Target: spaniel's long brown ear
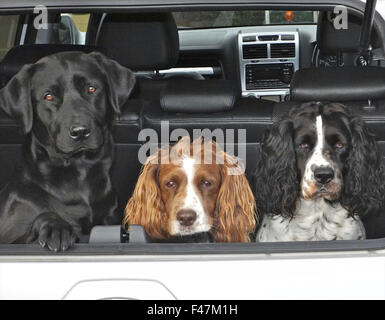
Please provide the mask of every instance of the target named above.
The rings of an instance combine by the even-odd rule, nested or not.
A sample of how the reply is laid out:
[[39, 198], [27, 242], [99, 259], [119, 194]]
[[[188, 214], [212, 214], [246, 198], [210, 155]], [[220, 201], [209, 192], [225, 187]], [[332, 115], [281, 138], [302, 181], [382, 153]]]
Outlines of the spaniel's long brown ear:
[[125, 210], [125, 216], [123, 220], [123, 227], [128, 230], [130, 224], [135, 224], [142, 225], [150, 237], [158, 239], [165, 239], [167, 236], [164, 226], [166, 223], [167, 218], [163, 202], [161, 196], [157, 180], [159, 165], [157, 161], [159, 152], [149, 157], [143, 167], [132, 196], [127, 203]]
[[234, 157], [224, 154], [224, 163], [222, 166], [222, 184], [217, 199], [216, 215], [214, 231], [214, 237], [217, 242], [250, 242], [250, 236], [254, 231], [257, 218], [255, 206], [255, 201], [249, 184], [243, 172], [243, 168]]

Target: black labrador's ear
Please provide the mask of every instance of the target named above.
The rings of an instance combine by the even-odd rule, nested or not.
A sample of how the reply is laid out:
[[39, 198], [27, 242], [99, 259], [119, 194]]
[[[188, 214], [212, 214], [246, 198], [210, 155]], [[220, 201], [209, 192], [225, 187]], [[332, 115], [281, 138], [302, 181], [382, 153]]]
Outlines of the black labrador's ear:
[[257, 166], [254, 179], [256, 204], [260, 214], [280, 215], [288, 218], [292, 217], [296, 207], [296, 203], [299, 193], [299, 182], [296, 161], [296, 156], [293, 141], [293, 124], [291, 118], [287, 118], [273, 124], [270, 130], [266, 132], [262, 146], [262, 150], [261, 158]]
[[33, 121], [33, 112], [31, 96], [30, 80], [32, 73], [33, 65], [29, 64], [24, 66], [7, 84], [7, 85], [0, 90], [0, 108], [2, 108], [6, 114], [18, 121], [22, 127], [22, 129], [25, 134], [31, 132]]
[[120, 114], [124, 105], [128, 99], [135, 85], [135, 77], [133, 72], [129, 69], [121, 65], [117, 62], [113, 60], [108, 58], [102, 54], [98, 52], [93, 52], [89, 54], [89, 55], [95, 58], [100, 66], [103, 68], [107, 78], [108, 92], [110, 102], [116, 114]]

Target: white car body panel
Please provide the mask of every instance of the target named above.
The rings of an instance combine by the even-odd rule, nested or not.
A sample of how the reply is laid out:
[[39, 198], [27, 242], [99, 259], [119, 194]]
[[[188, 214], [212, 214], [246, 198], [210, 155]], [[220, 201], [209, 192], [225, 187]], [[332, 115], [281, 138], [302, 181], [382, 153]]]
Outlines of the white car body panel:
[[143, 256], [99, 256], [81, 257], [77, 256], [27, 257], [0, 257], [0, 299], [98, 299], [117, 298], [140, 299], [213, 299], [225, 300], [232, 299], [385, 299], [385, 250], [369, 252], [353, 252], [293, 254], [229, 255]]

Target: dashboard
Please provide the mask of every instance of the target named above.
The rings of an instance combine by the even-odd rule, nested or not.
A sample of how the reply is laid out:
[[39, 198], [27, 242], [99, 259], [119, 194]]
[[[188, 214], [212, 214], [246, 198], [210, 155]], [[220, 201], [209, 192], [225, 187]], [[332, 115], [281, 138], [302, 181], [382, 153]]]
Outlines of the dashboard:
[[245, 33], [241, 31], [238, 35], [238, 46], [241, 86], [243, 96], [254, 96], [258, 98], [265, 96], [271, 96], [280, 97], [280, 100], [284, 100], [289, 94], [290, 82], [295, 71], [299, 69], [299, 36], [297, 31], [293, 32], [267, 32]]
[[[296, 70], [311, 66], [312, 57], [317, 30], [317, 24], [307, 25], [276, 25], [247, 27], [179, 30], [181, 62], [185, 61], [180, 67], [193, 67], [195, 71], [204, 68], [212, 68], [211, 77], [219, 77], [237, 82], [242, 96], [251, 96], [256, 98], [271, 99], [278, 101], [282, 101], [288, 97], [290, 80]], [[217, 72], [219, 65], [221, 73]]]

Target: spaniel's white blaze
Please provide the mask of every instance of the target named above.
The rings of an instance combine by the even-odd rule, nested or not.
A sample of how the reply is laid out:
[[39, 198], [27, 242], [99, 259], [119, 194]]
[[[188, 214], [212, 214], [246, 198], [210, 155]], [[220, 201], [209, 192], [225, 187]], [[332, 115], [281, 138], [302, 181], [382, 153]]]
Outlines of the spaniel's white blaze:
[[305, 176], [307, 181], [311, 180], [309, 179], [314, 179], [314, 175], [312, 167], [314, 165], [317, 167], [327, 166], [331, 166], [330, 162], [325, 158], [323, 154], [324, 142], [324, 133], [322, 117], [320, 115], [316, 117], [316, 123], [317, 141], [312, 155], [309, 159], [306, 165], [306, 170], [305, 172], [311, 176]]
[[196, 166], [195, 159], [189, 157], [185, 157], [183, 161], [182, 167], [186, 175], [187, 179], [186, 193], [183, 205], [179, 210], [188, 209], [192, 210], [196, 212], [197, 216], [196, 220], [192, 226], [186, 229], [182, 227], [178, 221], [173, 221], [171, 233], [176, 234], [186, 235], [201, 232], [205, 232], [209, 231], [211, 227], [208, 223], [207, 214], [204, 209], [201, 199], [198, 194], [196, 187], [194, 184], [194, 179], [196, 171]]
[[306, 164], [303, 180], [303, 189], [308, 187], [309, 185], [313, 183], [315, 179], [314, 174], [314, 168], [321, 167], [332, 167], [332, 165], [324, 156], [324, 151], [323, 153], [324, 145], [324, 132], [322, 116], [320, 115], [316, 117], [316, 124], [315, 122], [317, 136], [317, 140], [314, 149], [313, 153], [309, 159]]

